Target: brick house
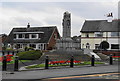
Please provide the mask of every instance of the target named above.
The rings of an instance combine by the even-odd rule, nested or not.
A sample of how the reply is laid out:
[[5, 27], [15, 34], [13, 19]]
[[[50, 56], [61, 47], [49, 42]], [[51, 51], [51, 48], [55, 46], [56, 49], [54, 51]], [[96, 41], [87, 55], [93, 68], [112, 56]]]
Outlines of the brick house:
[[13, 48], [14, 49], [24, 49], [26, 47], [31, 47], [35, 49], [42, 50], [53, 50], [51, 49], [55, 48], [56, 40], [60, 38], [60, 36], [56, 26], [40, 27], [30, 27], [29, 23], [26, 28], [21, 27], [19, 28], [13, 28], [9, 35], [5, 41], [4, 43], [9, 47]]

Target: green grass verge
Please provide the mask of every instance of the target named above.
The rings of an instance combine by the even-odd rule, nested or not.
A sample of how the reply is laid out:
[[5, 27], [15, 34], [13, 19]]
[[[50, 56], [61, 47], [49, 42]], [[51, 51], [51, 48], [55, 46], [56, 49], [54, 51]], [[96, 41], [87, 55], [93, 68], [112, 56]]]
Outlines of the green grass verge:
[[[36, 64], [38, 65], [28, 66], [27, 65], [26, 69], [38, 68], [45, 67], [45, 64]], [[58, 65], [49, 65], [49, 67], [54, 67], [65, 66], [69, 66], [71, 64], [60, 64]], [[90, 65], [92, 63], [90, 62], [83, 62], [85, 63], [74, 64], [75, 66], [82, 65]], [[95, 64], [105, 64], [102, 62], [95, 62]]]

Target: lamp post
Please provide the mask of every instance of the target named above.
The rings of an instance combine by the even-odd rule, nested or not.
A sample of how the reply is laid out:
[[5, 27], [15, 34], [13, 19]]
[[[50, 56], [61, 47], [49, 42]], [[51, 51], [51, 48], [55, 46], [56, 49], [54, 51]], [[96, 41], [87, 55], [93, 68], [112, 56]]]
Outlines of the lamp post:
[[[102, 33], [101, 29], [100, 31], [100, 35]], [[101, 36], [101, 43], [102, 41], [102, 34]]]
[[[100, 43], [100, 45], [101, 43], [100, 48], [102, 54], [102, 43], [101, 45], [102, 42], [102, 35], [99, 36], [101, 37], [100, 40], [101, 38]], [[102, 33], [101, 29], [100, 31], [100, 35]]]

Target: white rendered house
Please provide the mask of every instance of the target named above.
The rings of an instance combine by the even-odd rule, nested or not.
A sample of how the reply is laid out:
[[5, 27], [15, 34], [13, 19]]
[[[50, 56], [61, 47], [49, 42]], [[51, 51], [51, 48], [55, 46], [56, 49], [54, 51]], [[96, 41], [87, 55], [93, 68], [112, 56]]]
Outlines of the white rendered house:
[[113, 20], [112, 19], [112, 13], [110, 13], [107, 17], [109, 18], [106, 20], [87, 20], [85, 21], [83, 26], [80, 32], [81, 32], [81, 48], [94, 49], [99, 49], [100, 43], [103, 41], [107, 41], [109, 44], [109, 49], [107, 50], [120, 50], [120, 21], [119, 19]]

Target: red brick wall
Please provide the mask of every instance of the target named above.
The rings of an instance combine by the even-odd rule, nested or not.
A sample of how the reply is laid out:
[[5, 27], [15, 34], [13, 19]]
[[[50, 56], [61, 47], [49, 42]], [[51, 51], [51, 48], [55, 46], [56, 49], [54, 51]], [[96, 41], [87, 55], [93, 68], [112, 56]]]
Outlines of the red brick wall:
[[108, 55], [113, 54], [111, 55], [119, 56], [120, 54], [120, 52], [118, 51], [106, 51], [105, 53], [105, 51], [101, 53]]
[[52, 50], [54, 47], [56, 43], [56, 40], [54, 36], [56, 33], [56, 38], [59, 39], [60, 37], [60, 36], [57, 29], [56, 28], [52, 35], [49, 41], [49, 45], [48, 43], [47, 48], [48, 50]]
[[120, 51], [118, 50], [109, 50], [105, 51], [97, 50], [99, 51], [94, 50], [95, 53], [100, 52], [98, 53], [102, 53], [106, 55], [111, 55], [111, 54], [116, 56], [120, 56]]

